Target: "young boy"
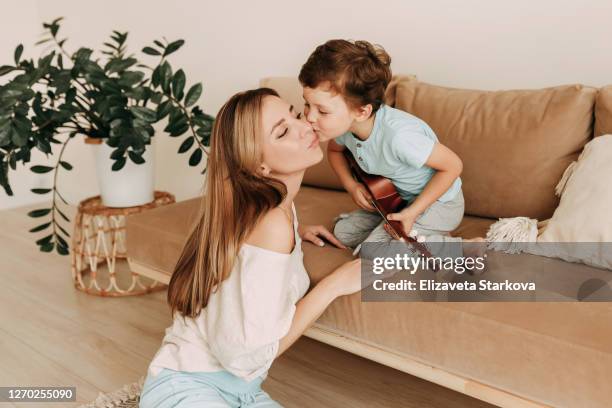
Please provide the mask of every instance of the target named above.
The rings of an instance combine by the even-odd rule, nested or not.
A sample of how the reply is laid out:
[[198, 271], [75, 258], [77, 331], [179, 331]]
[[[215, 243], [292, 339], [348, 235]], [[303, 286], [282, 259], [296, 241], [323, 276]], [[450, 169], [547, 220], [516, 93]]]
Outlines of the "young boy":
[[[407, 205], [401, 212], [388, 215], [388, 219], [400, 221], [406, 233], [425, 236], [427, 242], [460, 243], [463, 239], [451, 237], [447, 234], [459, 225], [464, 215], [464, 200], [461, 188], [462, 161], [454, 152], [440, 143], [433, 130], [422, 120], [408, 113], [383, 104], [385, 91], [391, 79], [390, 57], [384, 50], [365, 41], [330, 40], [315, 49], [301, 69], [299, 76], [305, 101], [305, 117], [312, 124], [321, 142], [328, 141], [328, 156], [330, 164], [355, 202], [361, 209], [341, 218], [335, 225], [334, 233], [343, 244], [354, 247], [363, 242], [386, 242], [392, 239], [386, 230], [384, 222], [369, 202], [371, 198], [363, 185], [354, 180], [342, 151], [348, 148], [364, 171], [390, 179]], [[449, 251], [457, 256], [461, 255], [461, 245], [457, 244]], [[483, 242], [482, 237], [470, 241]]]

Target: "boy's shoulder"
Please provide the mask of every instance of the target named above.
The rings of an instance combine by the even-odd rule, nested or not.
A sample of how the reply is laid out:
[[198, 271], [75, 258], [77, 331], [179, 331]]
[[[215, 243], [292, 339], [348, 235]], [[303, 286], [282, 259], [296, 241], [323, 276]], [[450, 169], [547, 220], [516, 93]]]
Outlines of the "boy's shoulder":
[[427, 124], [421, 119], [416, 116], [402, 110], [384, 105], [383, 119], [381, 122], [382, 131], [385, 135], [386, 142], [393, 143], [394, 136], [403, 137], [408, 134], [416, 136], [424, 136], [427, 132]]
[[382, 124], [390, 128], [409, 128], [413, 127], [416, 129], [420, 128], [424, 124], [423, 120], [412, 114], [407, 112], [387, 105], [383, 105], [381, 109], [383, 116]]

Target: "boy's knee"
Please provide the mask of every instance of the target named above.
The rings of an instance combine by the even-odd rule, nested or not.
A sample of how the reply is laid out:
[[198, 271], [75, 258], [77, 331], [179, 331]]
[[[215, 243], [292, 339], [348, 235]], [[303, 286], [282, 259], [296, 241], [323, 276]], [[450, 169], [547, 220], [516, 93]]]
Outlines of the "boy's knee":
[[341, 219], [335, 224], [333, 233], [336, 237], [342, 244], [346, 246], [353, 247], [360, 243], [359, 240], [359, 234], [355, 233], [354, 229], [350, 222], [347, 222], [347, 219]]

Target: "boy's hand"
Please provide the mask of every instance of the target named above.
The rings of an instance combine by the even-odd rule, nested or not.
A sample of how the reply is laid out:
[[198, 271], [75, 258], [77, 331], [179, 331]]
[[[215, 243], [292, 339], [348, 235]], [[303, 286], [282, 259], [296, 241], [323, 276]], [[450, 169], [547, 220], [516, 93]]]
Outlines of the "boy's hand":
[[298, 225], [298, 233], [301, 239], [305, 241], [309, 241], [318, 246], [324, 246], [324, 241], [318, 237], [320, 236], [323, 237], [332, 244], [337, 247], [343, 249], [347, 248], [328, 230], [324, 226], [320, 225]]
[[372, 198], [364, 185], [360, 183], [355, 183], [347, 190], [351, 196], [354, 202], [361, 208], [370, 211], [374, 211], [375, 209], [371, 203]]
[[398, 213], [392, 213], [387, 215], [387, 220], [400, 221], [406, 235], [410, 235], [413, 226], [418, 216], [413, 213], [407, 209], [403, 210]]

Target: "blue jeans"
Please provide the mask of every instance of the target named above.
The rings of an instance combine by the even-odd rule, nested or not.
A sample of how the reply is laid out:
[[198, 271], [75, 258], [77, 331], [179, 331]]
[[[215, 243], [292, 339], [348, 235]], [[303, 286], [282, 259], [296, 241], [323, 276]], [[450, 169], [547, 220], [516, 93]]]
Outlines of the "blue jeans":
[[202, 407], [211, 408], [244, 407], [253, 408], [282, 408], [282, 406], [271, 399], [269, 395], [261, 389], [262, 376], [248, 383], [226, 371], [212, 372], [186, 372], [164, 369], [156, 376], [147, 375], [140, 398], [139, 408], [188, 408]]

